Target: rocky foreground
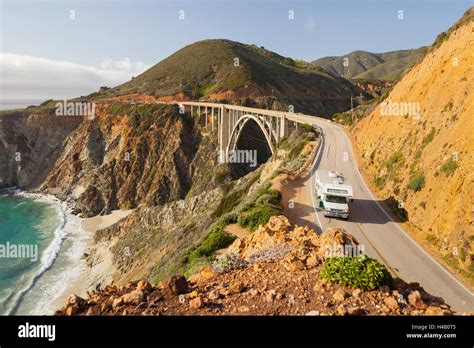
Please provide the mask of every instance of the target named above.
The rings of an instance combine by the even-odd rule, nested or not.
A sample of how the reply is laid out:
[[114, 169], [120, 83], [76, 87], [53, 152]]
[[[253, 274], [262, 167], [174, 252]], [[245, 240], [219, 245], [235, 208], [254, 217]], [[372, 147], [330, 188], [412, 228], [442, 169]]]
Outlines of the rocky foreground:
[[331, 228], [318, 236], [311, 228], [292, 225], [285, 216], [271, 217], [268, 225], [262, 226], [252, 235], [236, 240], [217, 261], [187, 279], [180, 275], [169, 278], [154, 286], [144, 281], [130, 283], [125, 286], [108, 286], [94, 293], [86, 300], [73, 295], [67, 301], [64, 307], [56, 312], [57, 315], [450, 315], [454, 313], [444, 301], [427, 293], [416, 283], [408, 283], [396, 278], [392, 287], [384, 286], [377, 290], [365, 291], [327, 282], [319, 277], [328, 250], [334, 250], [341, 245], [357, 246], [357, 241], [343, 230]]

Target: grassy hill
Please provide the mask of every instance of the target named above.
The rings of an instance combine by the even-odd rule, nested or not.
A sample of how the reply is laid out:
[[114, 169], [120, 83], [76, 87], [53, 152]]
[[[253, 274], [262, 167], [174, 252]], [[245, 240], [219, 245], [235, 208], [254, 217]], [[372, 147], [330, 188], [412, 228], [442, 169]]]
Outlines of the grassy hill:
[[[425, 46], [417, 49], [393, 51], [382, 53], [374, 53], [358, 50], [343, 56], [325, 57], [312, 62], [315, 66], [320, 67], [327, 71], [337, 75], [352, 79], [365, 79], [392, 80], [399, 80], [407, 70], [413, 66], [420, 57], [424, 54], [427, 49]], [[348, 66], [344, 66], [344, 58], [348, 58]]]
[[175, 99], [208, 100], [223, 100], [242, 101], [248, 105], [286, 109], [290, 105], [294, 105], [295, 111], [328, 114], [345, 109], [349, 106], [350, 96], [358, 92], [357, 88], [345, 79], [330, 74], [324, 70], [308, 63], [281, 56], [264, 48], [221, 39], [196, 42], [181, 49], [125, 84], [93, 95], [98, 97], [122, 95], [136, 93], [149, 95], [160, 98], [171, 97]]

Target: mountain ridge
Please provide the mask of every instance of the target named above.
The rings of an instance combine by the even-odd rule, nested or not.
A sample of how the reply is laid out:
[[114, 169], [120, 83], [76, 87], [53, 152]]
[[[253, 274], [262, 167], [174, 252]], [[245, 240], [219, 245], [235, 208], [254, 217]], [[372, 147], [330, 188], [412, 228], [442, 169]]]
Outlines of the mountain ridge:
[[296, 111], [328, 116], [333, 113], [347, 109], [350, 105], [350, 96], [361, 92], [358, 88], [345, 79], [329, 74], [325, 71], [308, 63], [279, 55], [264, 48], [223, 39], [201, 40], [182, 48], [126, 83], [102, 92], [91, 95], [96, 98], [133, 94], [144, 94], [163, 99], [227, 101], [244, 104], [248, 106], [268, 107], [286, 111], [291, 104]]
[[356, 50], [341, 56], [329, 56], [318, 59], [312, 62], [312, 64], [336, 75], [351, 79], [397, 80], [409, 69], [413, 66], [416, 62], [426, 51], [428, 47], [424, 46], [416, 49], [410, 49], [391, 51], [379, 53], [375, 53], [361, 50]]

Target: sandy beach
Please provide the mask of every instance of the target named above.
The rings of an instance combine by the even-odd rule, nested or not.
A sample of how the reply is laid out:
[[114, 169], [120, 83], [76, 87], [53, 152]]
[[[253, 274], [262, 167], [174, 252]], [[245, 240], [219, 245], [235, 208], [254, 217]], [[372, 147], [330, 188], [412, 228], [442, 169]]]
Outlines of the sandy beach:
[[101, 216], [97, 216], [90, 218], [83, 219], [82, 223], [82, 227], [84, 231], [94, 233], [98, 230], [106, 228], [114, 224], [121, 219], [129, 215], [132, 210], [113, 210], [110, 215]]
[[[97, 216], [90, 218], [86, 218], [81, 221], [81, 226], [84, 232], [88, 234], [87, 244], [87, 249], [86, 253], [88, 253], [91, 247], [94, 234], [98, 230], [106, 228], [114, 224], [123, 218], [129, 215], [132, 210], [113, 210], [110, 215], [101, 216]], [[61, 308], [68, 297], [72, 294], [85, 298], [87, 297], [88, 285], [90, 283], [89, 279], [95, 275], [91, 275], [91, 269], [85, 264], [85, 260], [81, 260], [83, 264], [82, 270], [68, 286], [63, 293], [52, 302], [51, 307], [54, 310]], [[106, 268], [108, 265], [104, 265]]]

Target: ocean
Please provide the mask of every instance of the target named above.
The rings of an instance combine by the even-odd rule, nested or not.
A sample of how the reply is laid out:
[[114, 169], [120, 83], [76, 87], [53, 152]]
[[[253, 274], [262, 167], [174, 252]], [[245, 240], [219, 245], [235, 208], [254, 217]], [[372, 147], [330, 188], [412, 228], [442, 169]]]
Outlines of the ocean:
[[85, 269], [85, 262], [82, 257], [87, 247], [87, 241], [90, 237], [81, 229], [81, 219], [69, 213], [69, 207], [64, 203], [51, 196], [24, 193], [17, 191], [6, 191], [9, 193], [0, 195], [0, 315], [44, 315], [53, 314], [56, 309], [52, 306], [79, 273]]
[[23, 109], [31, 105], [38, 105], [48, 99], [46, 98], [0, 98], [0, 111], [5, 110]]

